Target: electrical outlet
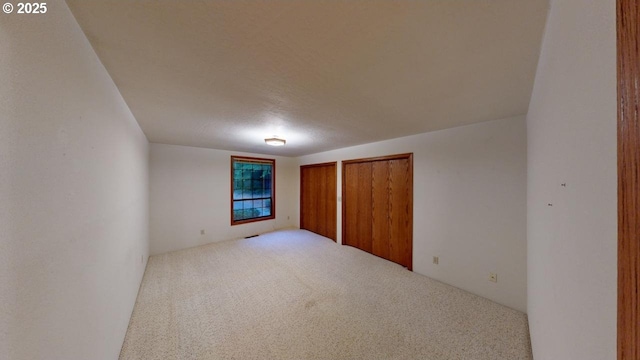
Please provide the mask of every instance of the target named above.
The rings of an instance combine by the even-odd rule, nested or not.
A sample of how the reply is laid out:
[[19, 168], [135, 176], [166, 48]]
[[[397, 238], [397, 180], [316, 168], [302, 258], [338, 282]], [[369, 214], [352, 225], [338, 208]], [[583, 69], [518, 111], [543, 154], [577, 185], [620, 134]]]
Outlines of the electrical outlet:
[[497, 274], [495, 273], [490, 273], [489, 276], [489, 281], [496, 283], [497, 283]]
[[439, 257], [437, 256], [433, 256], [433, 264], [434, 264], [438, 265], [439, 263]]
[[203, 228], [200, 233], [202, 234], [200, 235], [205, 235], [205, 231]]

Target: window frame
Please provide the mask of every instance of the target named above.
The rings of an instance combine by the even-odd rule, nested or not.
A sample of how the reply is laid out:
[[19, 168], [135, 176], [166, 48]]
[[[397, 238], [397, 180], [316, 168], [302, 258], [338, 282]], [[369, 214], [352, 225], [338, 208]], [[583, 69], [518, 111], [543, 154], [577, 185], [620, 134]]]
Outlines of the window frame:
[[[274, 159], [252, 157], [231, 155], [230, 168], [230, 214], [231, 226], [267, 220], [273, 220], [276, 216], [276, 160]], [[268, 164], [272, 166], [271, 177], [271, 214], [268, 216], [257, 217], [248, 219], [238, 220], [234, 220], [234, 186], [235, 182], [234, 173], [234, 163], [239, 160], [240, 161], [258, 164]]]

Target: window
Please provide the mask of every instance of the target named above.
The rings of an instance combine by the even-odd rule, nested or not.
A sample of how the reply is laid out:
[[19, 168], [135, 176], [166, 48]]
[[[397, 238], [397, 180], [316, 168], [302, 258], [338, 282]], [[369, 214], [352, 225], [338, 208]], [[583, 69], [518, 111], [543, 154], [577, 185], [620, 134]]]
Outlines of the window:
[[275, 159], [265, 159], [231, 156], [231, 180], [232, 184], [231, 205], [231, 225], [235, 225], [249, 222], [272, 219], [275, 218]]

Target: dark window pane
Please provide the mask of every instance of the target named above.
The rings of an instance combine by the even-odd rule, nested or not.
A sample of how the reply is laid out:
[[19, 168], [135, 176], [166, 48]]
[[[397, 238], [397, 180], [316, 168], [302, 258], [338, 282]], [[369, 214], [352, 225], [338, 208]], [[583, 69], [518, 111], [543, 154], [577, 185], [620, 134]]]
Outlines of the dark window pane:
[[260, 161], [252, 163], [250, 159], [237, 159], [232, 157], [233, 165], [233, 177], [232, 181], [233, 187], [232, 197], [233, 205], [233, 220], [244, 220], [263, 217], [269, 217], [273, 213], [272, 204], [272, 187], [273, 181], [272, 174], [274, 165]]

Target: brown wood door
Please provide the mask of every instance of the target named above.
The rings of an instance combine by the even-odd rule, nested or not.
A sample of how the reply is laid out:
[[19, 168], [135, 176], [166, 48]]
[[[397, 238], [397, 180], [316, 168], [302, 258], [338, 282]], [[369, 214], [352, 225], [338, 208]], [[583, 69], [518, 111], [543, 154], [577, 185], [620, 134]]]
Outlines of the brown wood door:
[[300, 167], [300, 227], [329, 238], [335, 241], [337, 237], [336, 220], [337, 215], [336, 208], [337, 188], [336, 181], [337, 177], [336, 172], [337, 167], [335, 162], [329, 163], [306, 165]]
[[412, 192], [413, 187], [411, 174], [412, 172], [411, 159], [406, 158], [404, 159], [395, 159], [389, 161], [389, 225], [389, 234], [390, 238], [389, 247], [389, 259], [397, 263], [405, 265], [410, 269], [412, 268], [412, 219], [413, 215]]
[[[368, 252], [372, 252], [372, 194], [370, 185], [364, 186], [360, 186], [360, 184], [371, 184], [372, 174], [372, 164], [368, 162], [350, 164], [343, 167], [343, 234], [342, 241], [344, 245], [349, 245], [359, 248]], [[348, 222], [349, 226], [345, 226], [345, 219], [349, 219]], [[346, 192], [344, 189], [346, 185]]]
[[315, 168], [309, 168], [305, 170], [301, 169], [301, 178], [300, 194], [301, 198], [300, 217], [300, 226], [302, 229], [306, 229], [313, 232], [317, 232], [317, 205], [316, 207], [317, 199], [317, 191], [313, 191], [317, 175], [316, 174]]
[[389, 251], [390, 243], [390, 235], [389, 212], [390, 208], [389, 195], [389, 161], [383, 160], [372, 162], [372, 179], [371, 184], [372, 202], [371, 206], [372, 210], [372, 254], [391, 260]]
[[617, 48], [618, 120], [617, 124], [618, 136], [617, 150], [618, 158], [618, 291], [617, 348], [619, 360], [640, 360], [640, 218], [640, 153], [640, 116], [638, 112], [640, 105], [640, 90], [637, 85], [640, 78], [640, 8], [636, 0], [617, 0]]
[[401, 154], [392, 156], [377, 158], [343, 161], [343, 244], [353, 246], [376, 255], [400, 264], [412, 270], [412, 198], [413, 194], [412, 171], [412, 154]]

